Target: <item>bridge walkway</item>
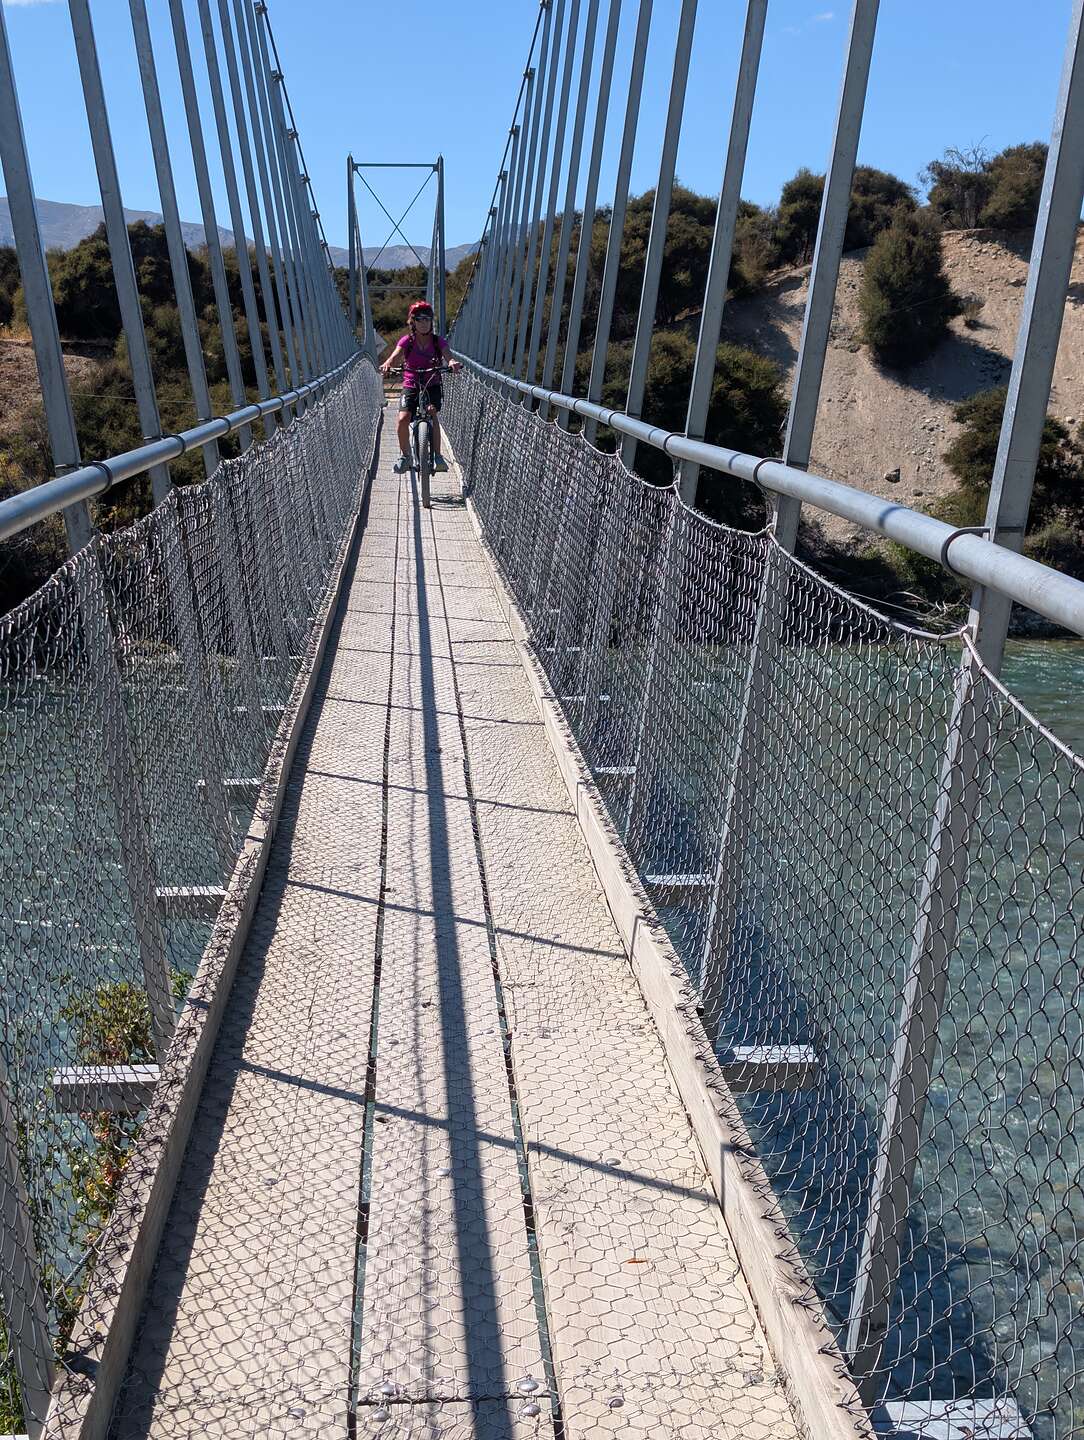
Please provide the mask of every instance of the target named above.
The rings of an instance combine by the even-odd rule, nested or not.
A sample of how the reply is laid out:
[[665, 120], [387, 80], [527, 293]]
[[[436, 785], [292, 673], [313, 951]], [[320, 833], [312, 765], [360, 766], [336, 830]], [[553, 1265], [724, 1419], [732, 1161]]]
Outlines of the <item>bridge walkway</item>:
[[456, 479], [440, 476], [432, 510], [422, 510], [412, 479], [393, 475], [394, 435], [388, 425], [250, 937], [220, 1035], [112, 1431], [114, 1440], [175, 1436], [567, 1437], [621, 1435], [787, 1440], [797, 1433], [666, 1062], [599, 888]]

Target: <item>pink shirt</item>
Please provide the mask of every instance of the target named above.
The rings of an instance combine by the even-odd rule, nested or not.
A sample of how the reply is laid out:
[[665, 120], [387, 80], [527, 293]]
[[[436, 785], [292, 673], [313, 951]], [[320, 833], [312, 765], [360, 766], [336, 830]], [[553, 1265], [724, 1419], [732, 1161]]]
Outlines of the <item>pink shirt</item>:
[[407, 334], [400, 339], [396, 348], [403, 361], [403, 385], [411, 389], [417, 387], [435, 370], [439, 369], [443, 358], [448, 352], [448, 344], [442, 337], [428, 337], [423, 341], [422, 337]]

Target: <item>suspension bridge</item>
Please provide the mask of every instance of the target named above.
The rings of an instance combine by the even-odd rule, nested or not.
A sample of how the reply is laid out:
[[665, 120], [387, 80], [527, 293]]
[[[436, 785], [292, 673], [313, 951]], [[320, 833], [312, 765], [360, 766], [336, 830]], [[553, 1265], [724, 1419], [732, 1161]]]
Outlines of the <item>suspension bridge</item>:
[[[998, 678], [1014, 605], [1084, 635], [1084, 584], [1021, 553], [1084, 193], [1084, 0], [1074, 4], [985, 526], [962, 529], [814, 473], [812, 443], [877, 22], [877, 0], [854, 0], [782, 454], [763, 457], [705, 440], [767, 5], [749, 0], [684, 431], [661, 428], [643, 406], [698, 5], [681, 0], [627, 392], [620, 409], [601, 403], [652, 16], [652, 0], [542, 0], [474, 271], [454, 316], [443, 416], [450, 467], [424, 505], [418, 473], [396, 474], [355, 188], [370, 164], [347, 158], [349, 266], [340, 286], [320, 221], [266, 4], [259, 0], [167, 0], [168, 46], [140, 0], [128, 4], [195, 424], [166, 434], [121, 193], [90, 0], [68, 2], [142, 444], [119, 456], [83, 456], [37, 213], [5, 13], [0, 8], [0, 152], [55, 477], [0, 501], [0, 542], [63, 519], [70, 558], [0, 622], [3, 972], [0, 1054], [0, 1297], [3, 1424], [32, 1437], [272, 1436], [581, 1437], [1066, 1440], [1082, 1432], [1081, 1162], [1084, 761]], [[974, 587], [967, 622], [945, 634], [899, 622], [826, 580], [794, 553], [802, 512], [839, 517], [948, 569]], [[195, 176], [232, 410], [216, 416], [173, 175], [179, 153]], [[766, 529], [730, 529], [696, 508], [702, 476], [767, 497]], [[445, 332], [444, 164], [438, 157], [426, 293]], [[126, 528], [101, 530], [95, 503], [133, 481], [150, 485], [146, 513]], [[233, 299], [214, 201], [222, 193], [241, 248]], [[588, 306], [591, 238], [603, 203], [609, 224], [601, 283]], [[618, 124], [615, 192], [599, 197], [603, 147]], [[166, 63], [179, 81], [183, 117], [164, 110], [159, 79]], [[635, 32], [615, 99], [616, 37], [623, 13]], [[648, 454], [673, 464], [672, 484], [646, 483], [636, 469]], [[595, 337], [585, 393], [574, 370], [586, 323]], [[191, 451], [204, 478], [180, 484], [170, 469]]]

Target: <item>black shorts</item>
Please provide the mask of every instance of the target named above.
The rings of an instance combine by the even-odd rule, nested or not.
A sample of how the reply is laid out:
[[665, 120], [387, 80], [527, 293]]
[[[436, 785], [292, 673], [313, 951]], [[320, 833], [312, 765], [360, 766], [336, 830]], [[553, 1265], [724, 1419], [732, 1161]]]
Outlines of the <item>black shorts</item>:
[[[399, 406], [400, 411], [408, 411], [412, 419], [416, 417], [419, 403], [420, 387], [404, 387], [401, 394]], [[430, 384], [426, 390], [428, 404], [432, 406], [439, 412], [442, 405], [442, 386], [438, 384]]]

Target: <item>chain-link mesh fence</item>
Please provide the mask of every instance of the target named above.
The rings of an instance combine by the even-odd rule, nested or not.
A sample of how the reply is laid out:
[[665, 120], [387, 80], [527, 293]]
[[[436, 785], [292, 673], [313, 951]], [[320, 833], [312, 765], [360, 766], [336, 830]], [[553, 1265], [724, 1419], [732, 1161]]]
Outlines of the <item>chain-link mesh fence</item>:
[[378, 375], [362, 360], [320, 401], [271, 439], [223, 465], [206, 484], [176, 489], [153, 513], [126, 530], [99, 537], [0, 623], [0, 757], [6, 821], [0, 851], [3, 1034], [0, 1098], [4, 1151], [0, 1285], [4, 1306], [0, 1431], [24, 1428], [20, 1387], [33, 1390], [35, 1345], [59, 1343], [70, 1323], [153, 1082], [153, 1064], [168, 1044], [177, 1007], [194, 973], [248, 824], [269, 750], [301, 665], [350, 518], [356, 512], [373, 449], [382, 398]]
[[1025, 711], [972, 656], [964, 633], [936, 636], [887, 620], [781, 551], [770, 535], [729, 530], [682, 506], [674, 490], [647, 486], [616, 459], [471, 376], [452, 381], [444, 415], [492, 551], [523, 612], [537, 653], [638, 872], [700, 994], [702, 1014], [770, 1184], [827, 1318], [841, 1340], [878, 1427], [956, 1423], [955, 1433], [1064, 1439], [1084, 1432], [1078, 1382], [1084, 1366], [1080, 1119], [1084, 1094], [1080, 1000], [1084, 954], [1084, 765]]

